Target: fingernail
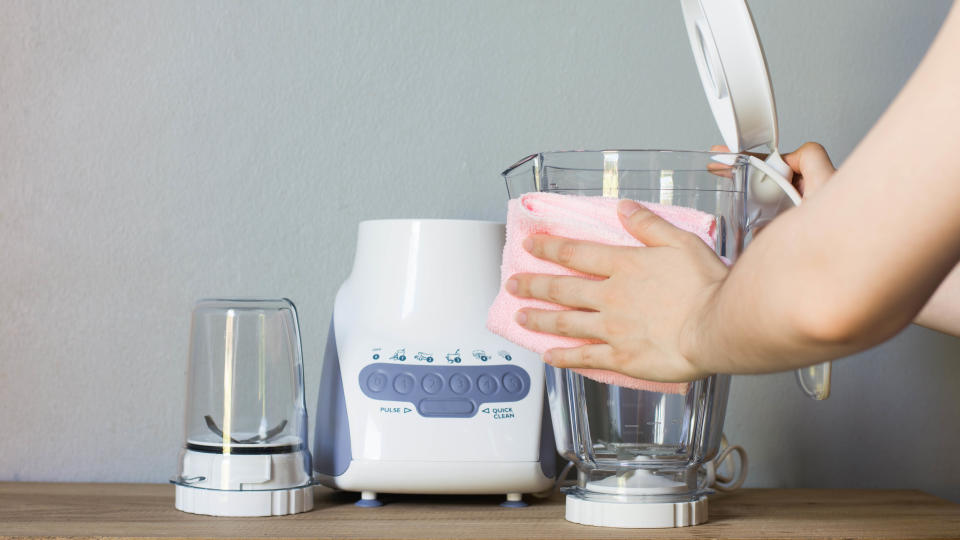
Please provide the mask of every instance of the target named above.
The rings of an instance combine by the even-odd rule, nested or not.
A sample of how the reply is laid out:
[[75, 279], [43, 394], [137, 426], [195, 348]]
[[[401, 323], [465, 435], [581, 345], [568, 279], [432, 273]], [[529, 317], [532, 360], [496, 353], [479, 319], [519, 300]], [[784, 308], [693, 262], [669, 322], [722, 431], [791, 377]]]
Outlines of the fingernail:
[[526, 323], [528, 318], [526, 313], [522, 311], [518, 311], [515, 316], [515, 319], [518, 324], [523, 325]]
[[629, 217], [635, 213], [636, 211], [640, 209], [640, 205], [636, 202], [631, 200], [622, 200], [618, 205], [618, 212], [625, 217]]
[[544, 363], [550, 364], [551, 362], [551, 356], [552, 356], [550, 351], [548, 351], [543, 354], [542, 359]]
[[529, 238], [529, 237], [524, 240], [522, 244], [523, 248], [527, 251], [531, 251], [533, 247], [533, 242], [532, 238]]
[[505, 283], [505, 288], [509, 293], [514, 294], [518, 293], [519, 285], [517, 280], [511, 278]]

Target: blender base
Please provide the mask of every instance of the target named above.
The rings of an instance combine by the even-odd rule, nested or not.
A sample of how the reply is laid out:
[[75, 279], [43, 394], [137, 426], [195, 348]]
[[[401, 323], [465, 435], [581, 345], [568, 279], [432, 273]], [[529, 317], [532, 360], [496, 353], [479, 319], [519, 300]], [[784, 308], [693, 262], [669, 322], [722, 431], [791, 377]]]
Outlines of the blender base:
[[284, 489], [239, 491], [196, 488], [180, 485], [175, 485], [175, 506], [178, 510], [189, 513], [216, 516], [243, 517], [256, 517], [286, 515], [310, 511], [313, 507], [313, 485]]
[[624, 528], [666, 528], [683, 527], [701, 524], [707, 521], [708, 511], [707, 496], [703, 495], [692, 501], [669, 503], [629, 503], [593, 501], [567, 494], [566, 501], [566, 520], [585, 525]]

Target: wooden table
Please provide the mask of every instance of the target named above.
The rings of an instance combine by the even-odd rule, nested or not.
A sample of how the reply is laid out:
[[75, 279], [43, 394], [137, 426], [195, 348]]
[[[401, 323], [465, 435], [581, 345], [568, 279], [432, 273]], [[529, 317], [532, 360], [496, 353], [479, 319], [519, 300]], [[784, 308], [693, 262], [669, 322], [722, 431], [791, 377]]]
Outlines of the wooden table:
[[732, 494], [711, 496], [708, 524], [682, 529], [640, 530], [599, 528], [573, 524], [564, 520], [562, 497], [545, 500], [530, 499], [531, 506], [521, 509], [499, 508], [500, 497], [386, 496], [386, 506], [371, 509], [354, 507], [355, 495], [319, 490], [314, 511], [298, 515], [272, 518], [216, 518], [186, 514], [173, 509], [173, 486], [157, 484], [80, 484], [0, 483], [0, 537], [160, 537], [209, 538], [213, 537], [426, 538], [492, 538], [515, 539], [540, 538], [823, 538], [839, 539], [882, 538], [960, 538], [960, 505], [918, 491], [866, 490], [807, 490], [746, 489]]

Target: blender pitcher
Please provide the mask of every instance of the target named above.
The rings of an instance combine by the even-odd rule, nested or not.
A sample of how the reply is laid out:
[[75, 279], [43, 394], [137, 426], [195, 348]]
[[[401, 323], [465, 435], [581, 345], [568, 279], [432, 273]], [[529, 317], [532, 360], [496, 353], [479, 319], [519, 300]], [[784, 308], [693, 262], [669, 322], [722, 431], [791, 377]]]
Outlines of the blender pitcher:
[[[691, 384], [685, 395], [638, 390], [600, 383], [569, 370], [546, 366], [547, 390], [558, 452], [578, 466], [578, 482], [567, 494], [567, 518], [578, 523], [628, 527], [669, 527], [699, 524], [706, 520], [706, 492], [698, 482], [699, 465], [716, 457], [721, 438], [730, 380], [730, 375], [714, 375]], [[532, 191], [632, 199], [643, 202], [690, 207], [715, 216], [717, 254], [732, 262], [737, 259], [755, 226], [769, 221], [769, 200], [761, 209], [750, 203], [749, 185], [758, 173], [754, 158], [742, 154], [680, 151], [620, 150], [540, 153], [526, 157], [503, 173], [511, 199]], [[789, 197], [773, 204], [774, 210], [789, 203]]]
[[[743, 0], [683, 0], [681, 4], [700, 77], [729, 153], [645, 150], [580, 151], [539, 153], [524, 158], [502, 173], [511, 199], [532, 191], [631, 199], [642, 202], [689, 207], [714, 216], [716, 229], [715, 253], [734, 263], [755, 231], [782, 211], [801, 202], [789, 179], [791, 171], [778, 154], [776, 112], [764, 58], [747, 6]], [[700, 524], [707, 520], [707, 485], [698, 481], [698, 469], [718, 454], [731, 376], [716, 374], [690, 384], [685, 394], [660, 393], [600, 383], [569, 370], [546, 366], [546, 385], [558, 452], [577, 465], [577, 485], [567, 490], [566, 518], [576, 523], [618, 527], [674, 527]], [[807, 396], [824, 400], [829, 394], [830, 364], [797, 370], [798, 381]], [[766, 161], [740, 152], [765, 144], [771, 151]]]

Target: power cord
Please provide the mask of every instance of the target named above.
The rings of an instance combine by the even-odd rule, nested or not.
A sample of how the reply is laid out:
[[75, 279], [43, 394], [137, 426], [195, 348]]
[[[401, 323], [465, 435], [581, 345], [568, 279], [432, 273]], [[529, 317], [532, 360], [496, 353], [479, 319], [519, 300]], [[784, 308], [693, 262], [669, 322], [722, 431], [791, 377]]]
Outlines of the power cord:
[[[746, 450], [741, 445], [729, 445], [724, 433], [722, 437], [720, 451], [714, 459], [704, 464], [703, 469], [706, 475], [705, 487], [714, 489], [719, 492], [731, 492], [740, 488], [745, 481], [748, 473], [748, 458]], [[732, 456], [735, 451], [739, 457], [740, 467], [737, 473], [733, 463], [729, 463], [730, 474], [723, 474], [722, 469], [726, 461]]]

